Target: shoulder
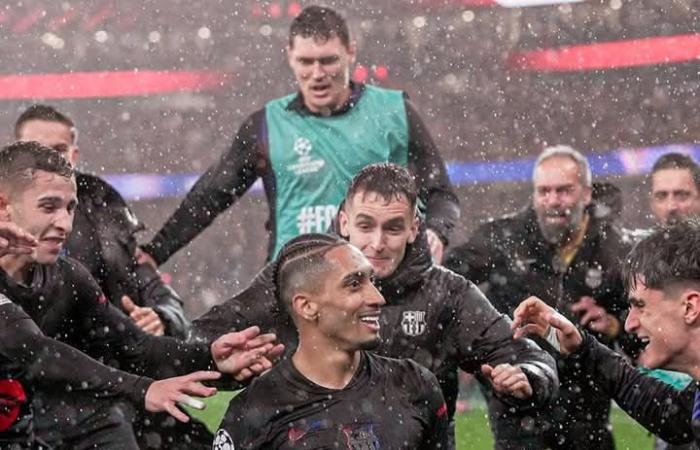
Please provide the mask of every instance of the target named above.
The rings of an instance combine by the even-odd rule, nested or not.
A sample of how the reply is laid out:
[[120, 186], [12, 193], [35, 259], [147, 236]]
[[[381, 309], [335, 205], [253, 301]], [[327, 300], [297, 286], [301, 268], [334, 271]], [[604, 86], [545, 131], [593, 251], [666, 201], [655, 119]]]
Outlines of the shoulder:
[[[76, 260], [66, 256], [60, 256], [56, 264], [56, 269], [62, 285], [71, 287], [77, 294], [86, 294], [104, 297], [98, 284], [88, 269], [83, 264]], [[104, 302], [101, 297], [100, 303]]]
[[387, 379], [391, 380], [393, 385], [400, 386], [408, 392], [411, 392], [411, 388], [423, 388], [438, 385], [437, 379], [434, 374], [424, 367], [409, 358], [400, 359], [381, 356], [371, 353], [365, 352], [374, 373], [381, 373], [385, 375]]
[[81, 172], [78, 172], [76, 176], [76, 181], [79, 196], [84, 196], [99, 200], [106, 203], [119, 203], [120, 206], [127, 205], [120, 193], [111, 185], [105, 180], [95, 175]]

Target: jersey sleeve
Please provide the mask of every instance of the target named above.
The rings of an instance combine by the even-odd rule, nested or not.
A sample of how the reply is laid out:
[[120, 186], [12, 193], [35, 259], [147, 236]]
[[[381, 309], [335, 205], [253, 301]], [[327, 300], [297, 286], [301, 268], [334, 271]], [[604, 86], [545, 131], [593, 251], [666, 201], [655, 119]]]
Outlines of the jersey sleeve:
[[270, 448], [266, 431], [267, 427], [260, 410], [252, 405], [248, 403], [249, 390], [244, 390], [239, 394], [230, 402], [223, 420], [215, 436], [213, 450], [235, 449], [252, 450], [260, 450]]
[[145, 393], [153, 380], [120, 371], [102, 364], [74, 348], [44, 335], [33, 320], [17, 305], [11, 302], [4, 295], [0, 295], [0, 354], [25, 370], [28, 380], [56, 391], [65, 385], [66, 391], [86, 392], [98, 397], [124, 396], [141, 408], [144, 404]]
[[[559, 384], [555, 360], [531, 340], [526, 338], [514, 340], [509, 318], [499, 313], [473, 283], [466, 281], [463, 287], [455, 297], [457, 302], [455, 307], [456, 315], [447, 331], [450, 335], [450, 341], [456, 350], [460, 363], [460, 368], [471, 373], [479, 374], [481, 365], [486, 364], [493, 366], [506, 363], [519, 366], [527, 376], [533, 390], [533, 397], [527, 400], [527, 404], [543, 405], [550, 401], [557, 393]], [[509, 396], [505, 400], [510, 403], [523, 403]]]
[[584, 332], [584, 341], [579, 351], [569, 357], [577, 360], [581, 365], [589, 369], [595, 382], [625, 411], [645, 428], [671, 444], [680, 444], [691, 442], [693, 438], [691, 420], [695, 395], [698, 388], [696, 383], [690, 383], [684, 390], [678, 390], [665, 382], [642, 372], [631, 364], [622, 356], [600, 343], [588, 333]]
[[454, 193], [447, 171], [445, 163], [427, 128], [415, 108], [410, 101], [405, 99], [407, 119], [409, 132], [408, 168], [416, 176], [420, 197], [426, 205], [426, 225], [438, 234], [444, 242], [448, 242], [451, 232], [459, 220], [460, 215], [459, 202], [457, 197]]
[[150, 242], [142, 248], [154, 258], [159, 265], [168, 260], [171, 256], [197, 236], [251, 187], [258, 177], [258, 170], [261, 163], [258, 148], [264, 115], [264, 110], [260, 110], [249, 117], [241, 126], [229, 150], [223, 154], [218, 162], [213, 165], [199, 178], [180, 205]]
[[71, 261], [64, 281], [71, 284], [76, 293], [80, 315], [80, 327], [85, 338], [83, 344], [90, 354], [103, 355], [115, 359], [123, 370], [149, 376], [153, 378], [166, 378], [199, 370], [210, 370], [215, 366], [207, 345], [195, 343], [188, 344], [166, 336], [153, 336], [139, 329], [132, 320], [109, 302], [87, 270], [75, 261]]

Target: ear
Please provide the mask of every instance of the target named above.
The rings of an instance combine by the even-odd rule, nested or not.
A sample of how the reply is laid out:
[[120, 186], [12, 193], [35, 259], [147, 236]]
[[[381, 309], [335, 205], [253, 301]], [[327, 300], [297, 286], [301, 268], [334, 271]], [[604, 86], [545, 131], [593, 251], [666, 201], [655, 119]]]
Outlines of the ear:
[[357, 45], [355, 41], [351, 41], [349, 46], [347, 49], [349, 61], [349, 66], [352, 66], [351, 67], [355, 64], [356, 60], [357, 52]]
[[9, 209], [10, 203], [8, 194], [4, 192], [0, 192], [0, 220], [6, 221], [10, 221], [9, 213]]
[[307, 293], [300, 292], [294, 295], [292, 299], [292, 307], [295, 314], [298, 319], [308, 322], [313, 322], [317, 320], [318, 316], [318, 306]]
[[584, 201], [586, 205], [590, 204], [592, 201], [592, 187], [590, 186], [584, 186]]
[[70, 161], [71, 165], [75, 167], [75, 166], [79, 160], [80, 156], [80, 151], [78, 147], [74, 147], [72, 153], [70, 157]]
[[293, 50], [291, 46], [288, 44], [286, 48], [287, 57], [288, 63], [291, 67], [293, 62], [293, 58], [292, 54]]
[[417, 238], [420, 226], [420, 219], [416, 214], [413, 219], [411, 224], [409, 237], [407, 243], [412, 244], [415, 240]]
[[683, 295], [683, 302], [685, 306], [684, 315], [684, 320], [686, 324], [691, 325], [697, 324], [700, 325], [700, 291], [693, 289], [691, 289], [686, 291]]
[[345, 205], [339, 212], [338, 216], [339, 228], [339, 232], [341, 236], [345, 238], [349, 238], [349, 218], [348, 214], [344, 210]]

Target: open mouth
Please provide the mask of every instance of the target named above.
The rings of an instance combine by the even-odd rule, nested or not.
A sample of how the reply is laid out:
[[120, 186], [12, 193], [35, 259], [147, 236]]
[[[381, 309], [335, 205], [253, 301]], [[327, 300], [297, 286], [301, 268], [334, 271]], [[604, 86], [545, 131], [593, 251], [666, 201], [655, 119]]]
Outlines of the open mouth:
[[326, 94], [329, 90], [330, 89], [330, 85], [315, 85], [317, 86], [313, 86], [310, 88], [312, 92], [318, 95], [322, 95]]
[[648, 346], [650, 342], [650, 338], [645, 336], [645, 337], [638, 336], [638, 339], [641, 345], [641, 349], [642, 351], [646, 349]]
[[364, 325], [370, 328], [374, 331], [378, 331], [380, 328], [380, 321], [379, 323], [380, 313], [378, 312], [372, 312], [370, 313], [364, 313], [359, 316], [359, 321]]

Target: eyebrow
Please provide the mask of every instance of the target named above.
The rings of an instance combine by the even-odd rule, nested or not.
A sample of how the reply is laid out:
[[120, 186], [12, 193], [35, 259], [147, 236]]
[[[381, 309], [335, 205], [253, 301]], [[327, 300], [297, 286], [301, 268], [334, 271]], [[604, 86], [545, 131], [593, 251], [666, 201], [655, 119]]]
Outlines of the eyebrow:
[[354, 271], [345, 275], [342, 280], [342, 284], [344, 285], [352, 281], [359, 279], [368, 278], [372, 276], [375, 271], [371, 268], [366, 268], [368, 269]]

